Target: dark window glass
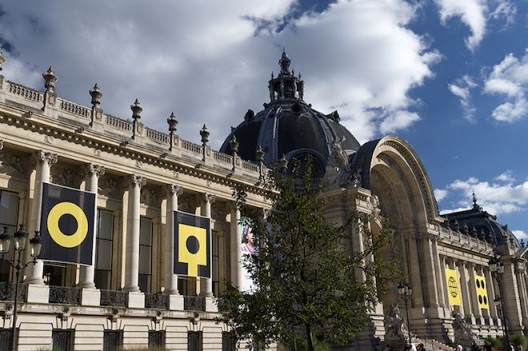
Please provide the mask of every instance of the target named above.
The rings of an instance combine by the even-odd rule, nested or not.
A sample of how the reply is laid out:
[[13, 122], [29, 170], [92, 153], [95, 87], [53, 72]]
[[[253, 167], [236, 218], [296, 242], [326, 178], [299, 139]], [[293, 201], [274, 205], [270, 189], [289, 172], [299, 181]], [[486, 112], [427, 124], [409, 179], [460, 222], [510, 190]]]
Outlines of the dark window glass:
[[53, 351], [74, 351], [74, 330], [52, 330], [52, 335]]
[[11, 351], [12, 339], [12, 330], [10, 329], [0, 329], [0, 351]]
[[189, 331], [188, 334], [188, 351], [202, 351], [203, 347], [203, 336], [201, 331]]
[[123, 332], [121, 331], [109, 330], [105, 330], [104, 332], [103, 343], [103, 351], [118, 351], [123, 345]]
[[165, 346], [165, 331], [149, 331], [148, 338], [148, 346], [151, 347], [160, 347]]
[[139, 256], [139, 272], [138, 283], [141, 291], [147, 293], [151, 292], [151, 284], [152, 262], [152, 237], [153, 227], [151, 219], [142, 217], [140, 221], [140, 233]]
[[223, 331], [225, 332], [222, 332], [222, 351], [235, 351], [236, 349], [236, 339], [234, 334], [235, 333]]
[[95, 263], [94, 282], [96, 287], [100, 289], [111, 290], [111, 280], [113, 240], [113, 229], [114, 225], [113, 218], [113, 213], [110, 211], [98, 209], [97, 220], [97, 233], [96, 244]]

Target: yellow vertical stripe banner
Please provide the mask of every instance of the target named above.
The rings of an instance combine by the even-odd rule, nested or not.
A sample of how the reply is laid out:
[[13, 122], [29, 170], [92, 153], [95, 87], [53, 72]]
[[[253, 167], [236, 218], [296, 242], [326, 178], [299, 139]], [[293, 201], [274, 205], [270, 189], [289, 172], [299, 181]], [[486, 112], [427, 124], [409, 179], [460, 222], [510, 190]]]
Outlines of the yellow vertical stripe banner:
[[448, 294], [449, 304], [452, 305], [461, 306], [460, 286], [459, 285], [458, 272], [455, 270], [445, 268], [447, 288]]
[[478, 301], [479, 308], [484, 309], [489, 309], [489, 303], [487, 293], [486, 284], [486, 280], [484, 276], [475, 275], [475, 285], [476, 293]]

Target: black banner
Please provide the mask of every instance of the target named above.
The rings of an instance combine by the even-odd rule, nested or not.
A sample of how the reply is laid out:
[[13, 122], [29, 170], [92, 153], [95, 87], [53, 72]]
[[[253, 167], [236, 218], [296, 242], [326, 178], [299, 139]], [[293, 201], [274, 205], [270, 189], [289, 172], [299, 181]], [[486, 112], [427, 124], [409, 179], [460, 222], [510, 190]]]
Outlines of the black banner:
[[93, 244], [94, 242], [95, 194], [51, 184], [44, 183], [42, 190], [42, 205], [40, 229], [42, 240], [42, 250], [39, 258], [43, 260], [86, 265], [92, 265]]
[[175, 244], [174, 261], [174, 274], [183, 275], [194, 277], [202, 277], [211, 278], [211, 243], [210, 220], [209, 218], [197, 216], [191, 214], [175, 211], [174, 214], [174, 240]]

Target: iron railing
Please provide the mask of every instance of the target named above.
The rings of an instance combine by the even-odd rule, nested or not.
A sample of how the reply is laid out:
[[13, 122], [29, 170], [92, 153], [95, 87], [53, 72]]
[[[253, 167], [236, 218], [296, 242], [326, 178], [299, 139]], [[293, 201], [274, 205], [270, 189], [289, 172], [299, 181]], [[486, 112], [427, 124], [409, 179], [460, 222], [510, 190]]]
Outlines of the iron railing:
[[128, 291], [102, 290], [100, 290], [100, 306], [106, 306], [127, 307], [128, 305]]
[[49, 303], [55, 303], [68, 304], [81, 305], [81, 288], [74, 287], [49, 286]]
[[205, 311], [205, 297], [189, 296], [184, 296], [184, 310], [189, 311]]
[[169, 295], [158, 293], [145, 293], [145, 308], [160, 309], [169, 309]]
[[[12, 301], [14, 300], [15, 290], [15, 284], [4, 282], [0, 282], [0, 301]], [[25, 301], [27, 289], [27, 285], [25, 284], [20, 284], [19, 287], [18, 292], [18, 296], [17, 300], [20, 301]]]

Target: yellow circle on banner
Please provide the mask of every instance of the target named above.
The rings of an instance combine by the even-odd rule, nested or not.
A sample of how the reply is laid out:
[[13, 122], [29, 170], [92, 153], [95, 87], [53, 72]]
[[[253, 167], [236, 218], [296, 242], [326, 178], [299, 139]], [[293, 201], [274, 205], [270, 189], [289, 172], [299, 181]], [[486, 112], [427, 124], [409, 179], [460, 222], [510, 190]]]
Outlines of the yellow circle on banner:
[[[80, 207], [73, 203], [69, 202], [61, 202], [54, 206], [49, 212], [47, 220], [47, 225], [49, 233], [52, 239], [59, 245], [66, 248], [72, 248], [80, 245], [86, 237], [88, 233], [88, 220], [86, 215]], [[64, 234], [59, 225], [59, 221], [62, 216], [68, 214], [73, 216], [77, 222], [77, 231], [71, 235]]]

